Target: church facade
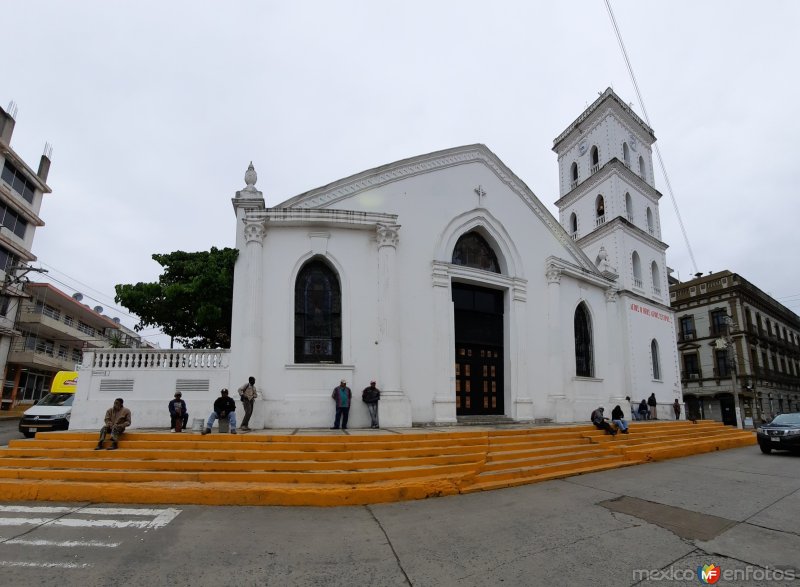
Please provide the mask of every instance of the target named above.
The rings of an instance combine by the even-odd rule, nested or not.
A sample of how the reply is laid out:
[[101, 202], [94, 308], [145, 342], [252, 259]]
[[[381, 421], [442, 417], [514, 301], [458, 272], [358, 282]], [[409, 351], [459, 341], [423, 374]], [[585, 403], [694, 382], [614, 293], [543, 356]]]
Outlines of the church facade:
[[681, 397], [674, 318], [669, 306], [665, 252], [659, 221], [659, 193], [653, 185], [651, 129], [609, 88], [553, 141], [560, 176], [559, 219], [554, 217], [531, 190], [487, 146], [475, 144], [417, 156], [356, 174], [267, 208], [252, 164], [245, 176], [246, 186], [233, 197], [238, 258], [235, 266], [231, 348], [223, 351], [98, 349], [84, 354], [72, 422], [73, 428], [96, 428], [114, 397], [122, 396], [134, 413], [134, 427], [165, 426], [164, 406], [175, 390], [182, 391], [192, 418], [206, 416], [221, 386], [234, 390], [254, 375], [260, 391], [250, 428], [326, 427], [333, 422], [332, 390], [343, 379], [355, 392], [350, 427], [365, 427], [370, 423], [359, 393], [373, 379], [382, 391], [379, 414], [381, 427], [453, 423], [463, 416], [495, 416], [514, 421], [586, 421], [594, 407], [624, 405], [626, 396], [637, 402], [653, 393], [662, 405]]
[[[585, 421], [593, 407], [642, 399], [654, 393], [661, 404], [680, 397], [673, 312], [669, 309], [665, 244], [660, 240], [659, 193], [653, 186], [651, 129], [609, 89], [554, 141], [560, 176], [559, 220], [552, 216], [532, 191], [484, 145], [470, 145], [414, 157], [348, 177], [267, 208], [252, 166], [246, 175], [247, 186], [233, 198], [239, 255], [236, 267], [230, 369], [234, 382], [253, 374], [263, 386], [267, 400], [261, 415], [264, 427], [325, 426], [331, 422], [331, 390], [343, 379], [356, 393], [375, 379], [382, 390], [381, 425], [408, 426], [415, 422], [455, 423], [458, 416], [494, 414], [517, 420]], [[355, 427], [367, 424], [365, 410], [352, 410]]]

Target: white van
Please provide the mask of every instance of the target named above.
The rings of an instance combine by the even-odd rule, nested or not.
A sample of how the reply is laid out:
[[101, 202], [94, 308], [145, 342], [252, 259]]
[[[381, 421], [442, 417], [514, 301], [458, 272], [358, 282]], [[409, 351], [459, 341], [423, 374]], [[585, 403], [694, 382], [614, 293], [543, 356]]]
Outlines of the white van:
[[78, 373], [74, 371], [59, 371], [53, 378], [50, 393], [43, 397], [32, 407], [25, 411], [19, 423], [19, 430], [26, 438], [32, 438], [37, 431], [68, 430], [72, 406], [77, 388]]

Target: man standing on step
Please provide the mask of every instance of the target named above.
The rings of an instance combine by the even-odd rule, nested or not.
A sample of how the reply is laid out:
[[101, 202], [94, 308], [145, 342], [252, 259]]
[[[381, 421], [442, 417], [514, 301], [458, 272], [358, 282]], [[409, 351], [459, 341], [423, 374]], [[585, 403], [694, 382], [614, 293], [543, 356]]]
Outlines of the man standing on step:
[[380, 399], [380, 390], [376, 387], [376, 383], [373, 379], [368, 387], [365, 388], [362, 393], [362, 401], [366, 404], [371, 420], [371, 428], [375, 429], [379, 428], [378, 417], [378, 403]]
[[681, 411], [681, 406], [678, 399], [676, 398], [673, 405], [673, 410], [675, 415], [675, 419], [678, 420], [680, 419]]
[[249, 422], [253, 411], [254, 401], [258, 396], [255, 384], [255, 378], [250, 375], [248, 383], [240, 387], [238, 391], [245, 413], [240, 429], [242, 430], [249, 431]]
[[647, 401], [649, 408], [650, 414], [649, 419], [653, 420], [657, 420], [657, 400], [654, 393], [651, 393]]
[[102, 450], [107, 433], [111, 433], [112, 446], [107, 450], [116, 450], [118, 447], [118, 440], [120, 435], [124, 432], [125, 428], [131, 425], [131, 411], [123, 406], [123, 398], [115, 399], [112, 407], [108, 409], [105, 415], [103, 428], [101, 428], [98, 444], [95, 450]]
[[235, 403], [233, 399], [228, 396], [228, 389], [224, 388], [220, 390], [221, 396], [215, 400], [212, 413], [209, 416], [206, 428], [202, 431], [202, 435], [210, 434], [215, 420], [227, 418], [230, 426], [230, 434], [237, 434], [236, 427]]
[[331, 396], [334, 399], [336, 408], [334, 425], [330, 429], [339, 429], [341, 420], [341, 429], [346, 431], [352, 397], [352, 393], [347, 384], [346, 380], [342, 379], [339, 386], [334, 389]]

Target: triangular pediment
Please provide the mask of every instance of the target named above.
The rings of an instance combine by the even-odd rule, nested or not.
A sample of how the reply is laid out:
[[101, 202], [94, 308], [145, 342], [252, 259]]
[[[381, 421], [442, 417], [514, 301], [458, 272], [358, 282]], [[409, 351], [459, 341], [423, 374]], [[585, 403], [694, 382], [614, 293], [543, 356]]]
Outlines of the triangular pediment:
[[527, 185], [506, 166], [489, 148], [482, 144], [474, 144], [434, 152], [398, 161], [362, 172], [339, 180], [296, 196], [278, 204], [275, 208], [290, 208], [313, 209], [328, 208], [362, 192], [374, 189], [415, 176], [457, 166], [477, 163], [485, 165], [489, 169], [522, 200], [564, 247], [575, 263], [585, 270], [602, 277], [600, 272], [592, 262], [575, 243], [559, 223]]

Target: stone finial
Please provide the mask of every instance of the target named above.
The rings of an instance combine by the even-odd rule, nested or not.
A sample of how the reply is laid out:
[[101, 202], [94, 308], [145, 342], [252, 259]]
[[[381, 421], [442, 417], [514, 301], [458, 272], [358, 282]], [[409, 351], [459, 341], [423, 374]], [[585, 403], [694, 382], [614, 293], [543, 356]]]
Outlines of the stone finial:
[[244, 177], [247, 188], [251, 192], [254, 187], [257, 181], [257, 174], [251, 161], [247, 170]]

